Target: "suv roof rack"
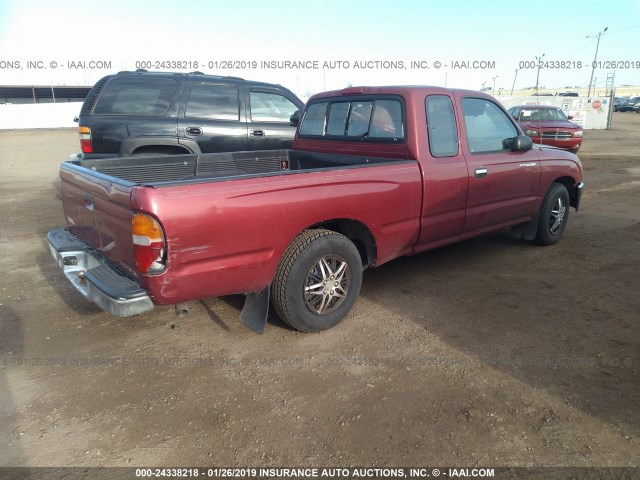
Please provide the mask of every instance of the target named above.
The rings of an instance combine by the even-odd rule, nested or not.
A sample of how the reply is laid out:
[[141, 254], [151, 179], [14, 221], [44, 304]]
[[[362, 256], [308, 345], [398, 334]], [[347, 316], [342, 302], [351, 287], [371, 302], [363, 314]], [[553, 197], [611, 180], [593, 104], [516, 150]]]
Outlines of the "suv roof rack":
[[149, 71], [145, 69], [140, 68], [133, 71], [126, 70], [124, 71], [120, 71], [116, 74], [148, 73], [150, 74], [169, 75], [200, 75], [218, 79], [238, 80], [242, 81], [246, 81], [245, 79], [240, 77], [234, 76], [227, 76], [210, 74], [206, 74], [200, 71], [184, 72], [186, 73], [178, 72], [171, 72], [153, 71]]

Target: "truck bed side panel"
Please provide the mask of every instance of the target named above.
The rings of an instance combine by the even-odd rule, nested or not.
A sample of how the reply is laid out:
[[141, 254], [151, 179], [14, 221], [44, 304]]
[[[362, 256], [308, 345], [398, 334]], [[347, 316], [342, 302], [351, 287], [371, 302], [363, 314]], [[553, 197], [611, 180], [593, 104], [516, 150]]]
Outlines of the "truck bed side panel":
[[132, 196], [132, 208], [153, 214], [162, 221], [168, 244], [168, 267], [162, 275], [141, 275], [141, 285], [148, 290], [157, 304], [169, 304], [192, 299], [246, 292], [258, 291], [270, 284], [282, 254], [293, 238], [306, 228], [329, 219], [354, 219], [367, 226], [375, 238], [378, 255], [376, 265], [410, 252], [418, 237], [421, 190], [421, 175], [416, 161], [387, 165], [314, 172], [296, 173], [276, 176], [161, 188], [135, 187]]

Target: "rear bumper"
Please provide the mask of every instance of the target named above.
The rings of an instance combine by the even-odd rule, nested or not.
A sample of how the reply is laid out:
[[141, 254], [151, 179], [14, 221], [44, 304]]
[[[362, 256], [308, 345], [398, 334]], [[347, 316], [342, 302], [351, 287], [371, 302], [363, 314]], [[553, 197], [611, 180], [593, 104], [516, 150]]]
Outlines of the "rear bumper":
[[64, 228], [59, 228], [49, 232], [48, 237], [51, 253], [72, 285], [86, 298], [96, 304], [109, 313], [122, 317], [126, 317], [146, 312], [153, 309], [154, 305], [147, 291], [141, 288], [136, 281], [121, 273], [110, 264], [99, 254], [91, 249], [83, 242]]

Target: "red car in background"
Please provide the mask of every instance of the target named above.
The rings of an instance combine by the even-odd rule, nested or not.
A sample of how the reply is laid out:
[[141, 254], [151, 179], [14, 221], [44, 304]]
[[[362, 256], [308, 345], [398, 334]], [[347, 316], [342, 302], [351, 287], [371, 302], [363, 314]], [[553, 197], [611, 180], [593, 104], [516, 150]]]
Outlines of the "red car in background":
[[565, 115], [560, 108], [554, 106], [542, 105], [522, 105], [512, 107], [508, 111], [519, 124], [525, 134], [531, 137], [534, 143], [539, 143], [560, 148], [574, 152], [578, 151], [581, 145], [583, 137], [583, 127], [570, 121], [574, 117]]

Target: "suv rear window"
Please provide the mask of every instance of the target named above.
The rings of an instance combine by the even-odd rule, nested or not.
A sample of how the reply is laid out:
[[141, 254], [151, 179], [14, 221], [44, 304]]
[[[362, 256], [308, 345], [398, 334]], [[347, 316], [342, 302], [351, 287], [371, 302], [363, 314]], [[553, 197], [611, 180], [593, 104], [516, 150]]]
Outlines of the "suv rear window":
[[311, 104], [307, 109], [299, 129], [299, 134], [303, 136], [324, 136], [381, 140], [388, 140], [397, 141], [404, 138], [404, 132], [402, 118], [402, 105], [399, 100], [385, 99], [366, 99], [354, 101], [346, 101], [341, 99], [334, 101], [325, 101]]
[[123, 115], [162, 116], [166, 114], [176, 89], [177, 81], [170, 79], [124, 78], [114, 78], [105, 86], [98, 99], [93, 111], [94, 114]]

